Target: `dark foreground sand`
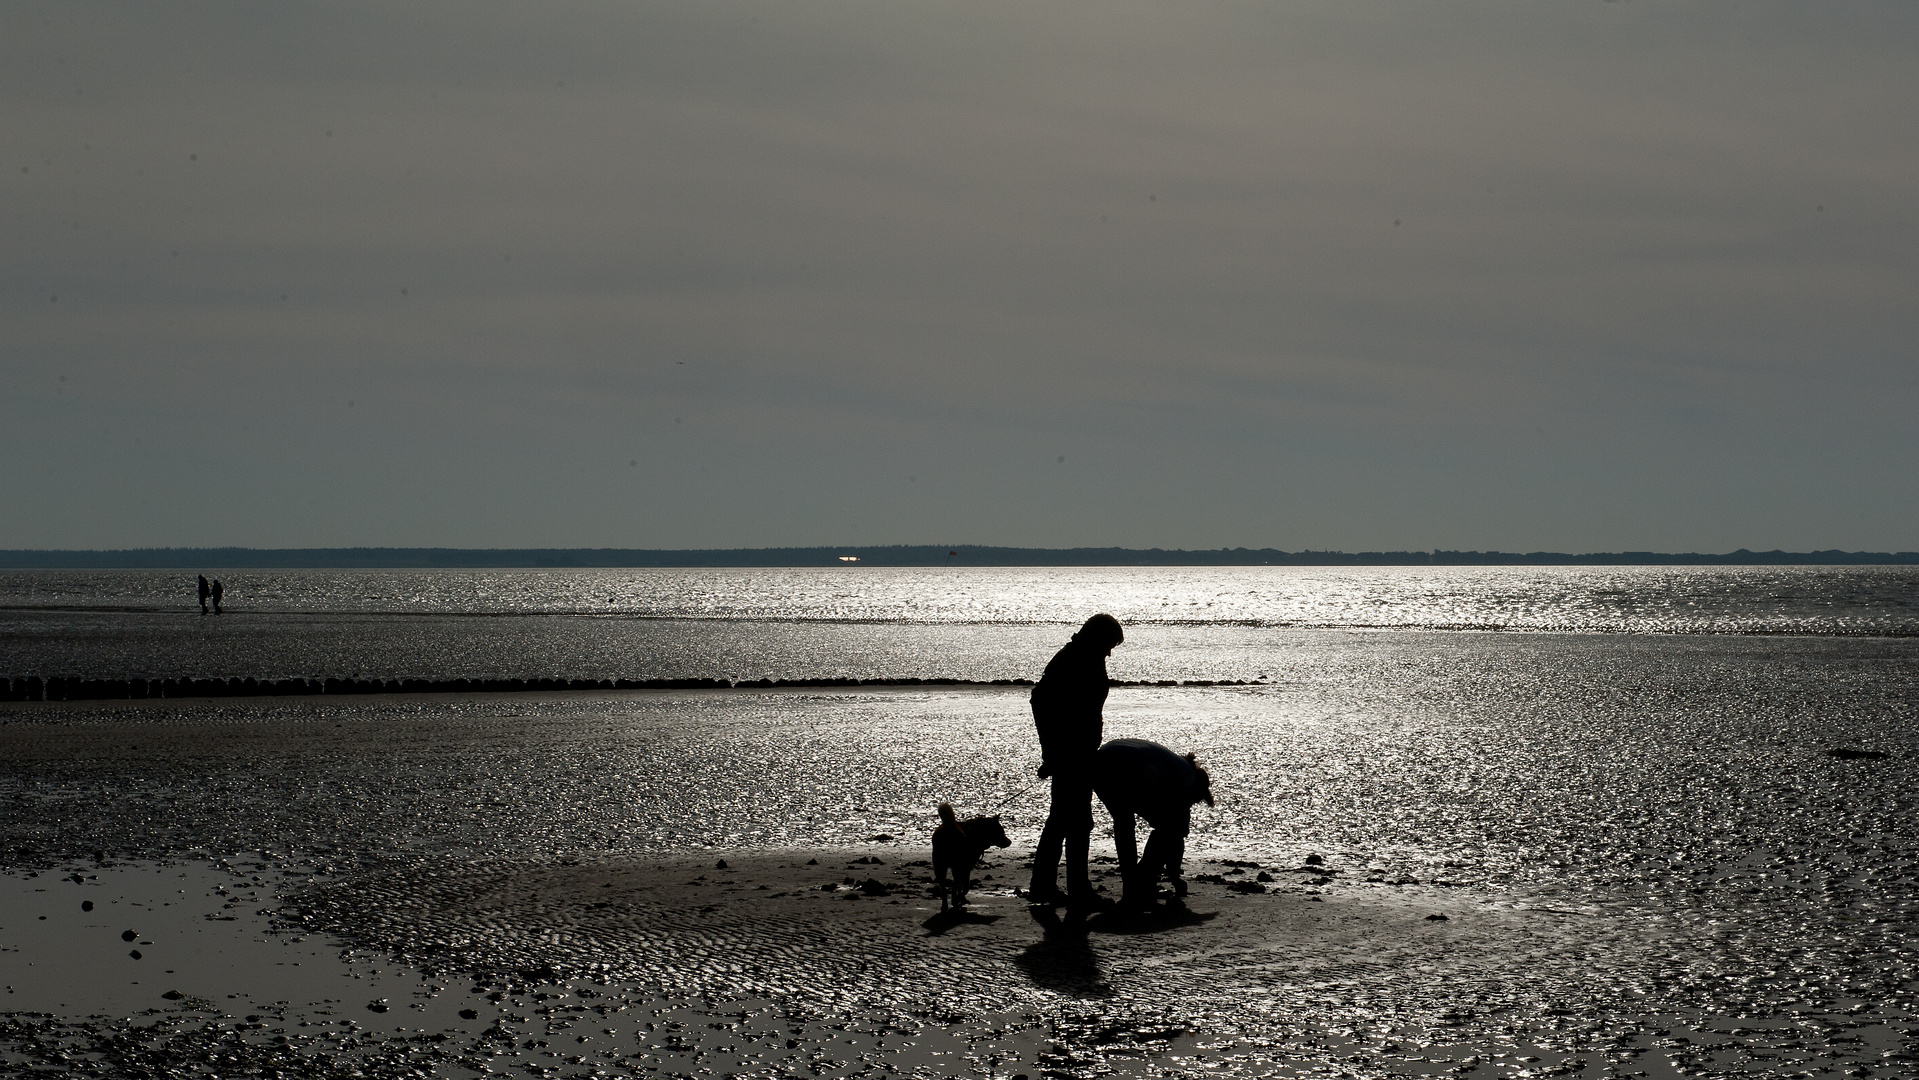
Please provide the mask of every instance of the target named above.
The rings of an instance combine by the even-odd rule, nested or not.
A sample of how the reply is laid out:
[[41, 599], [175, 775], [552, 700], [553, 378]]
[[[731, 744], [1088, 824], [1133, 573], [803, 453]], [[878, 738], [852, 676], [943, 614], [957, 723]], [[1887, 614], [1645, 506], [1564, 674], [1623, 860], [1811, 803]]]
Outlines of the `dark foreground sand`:
[[[1070, 918], [1026, 905], [1003, 884], [1020, 867], [997, 859], [969, 909], [943, 914], [929, 892], [921, 848], [886, 845], [867, 850], [737, 854], [724, 860], [587, 860], [314, 882], [293, 861], [88, 865], [4, 878], [1, 968], [7, 989], [0, 1058], [11, 1067], [90, 1076], [382, 1076], [435, 1075], [932, 1076], [1251, 1075], [1270, 1076], [1791, 1075], [1828, 1064], [1834, 1045], [1807, 1045], [1807, 1032], [1869, 1027], [1826, 1016], [1800, 1030], [1757, 1032], [1729, 1023], [1713, 1038], [1650, 1027], [1605, 1034], [1572, 1014], [1558, 1031], [1509, 1025], [1469, 1007], [1489, 980], [1525, 984], [1562, 963], [1569, 934], [1588, 932], [1579, 912], [1520, 910], [1444, 889], [1339, 882], [1339, 868], [1199, 864], [1190, 898], [1153, 916]], [[1351, 1024], [1327, 1027], [1308, 1003], [1337, 997]], [[1885, 1048], [1858, 1043], [1856, 1058], [1876, 1062]], [[386, 949], [341, 947], [342, 938], [385, 943]]]
[[[1190, 898], [1151, 916], [1096, 915], [1084, 921], [1026, 905], [1004, 885], [1020, 869], [1008, 858], [991, 861], [971, 907], [941, 914], [920, 848], [889, 844], [865, 850], [738, 854], [723, 860], [607, 860], [443, 871], [315, 883], [265, 863], [80, 865], [5, 879], [5, 1061], [84, 1075], [473, 1075], [475, 1071], [565, 1075], [608, 1073], [762, 1076], [1250, 1073], [1258, 1075], [1507, 1073], [1547, 1069], [1605, 1076], [1603, 1060], [1529, 1045], [1412, 1039], [1403, 1043], [1285, 1024], [1285, 998], [1305, 987], [1340, 993], [1355, 978], [1376, 980], [1378, 994], [1520, 962], [1537, 934], [1554, 940], [1566, 913], [1509, 911], [1435, 890], [1341, 888], [1338, 868], [1199, 864]], [[404, 958], [333, 944], [351, 927]], [[1604, 1057], [1631, 1063], [1643, 1047], [1622, 1046]]]
[[[583, 845], [630, 793], [521, 783], [520, 776], [593, 775], [583, 766], [641, 738], [605, 701], [524, 698], [472, 703], [224, 703], [216, 708], [44, 706], [0, 720], [7, 868], [0, 880], [0, 1069], [89, 1076], [969, 1076], [1458, 1076], [1909, 1075], [1910, 1014], [1904, 1001], [1820, 998], [1779, 1010], [1699, 1007], [1671, 993], [1674, 971], [1711, 960], [1697, 936], [1655, 905], [1586, 906], [1476, 881], [1417, 880], [1276, 837], [1267, 852], [1210, 853], [1189, 863], [1192, 895], [1154, 918], [1065, 920], [1014, 895], [1031, 830], [988, 860], [967, 913], [942, 915], [929, 887], [923, 834], [777, 848]], [[666, 739], [640, 763], [677, 778], [702, 764]], [[1780, 968], [1775, 985], [1809, 987], [1817, 972]]]

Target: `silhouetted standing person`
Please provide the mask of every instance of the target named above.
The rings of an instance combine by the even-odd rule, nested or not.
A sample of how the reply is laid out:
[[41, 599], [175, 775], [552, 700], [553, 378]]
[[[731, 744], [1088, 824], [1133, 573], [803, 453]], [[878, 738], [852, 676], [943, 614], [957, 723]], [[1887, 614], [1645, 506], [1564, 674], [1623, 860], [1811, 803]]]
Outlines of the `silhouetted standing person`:
[[208, 581], [204, 575], [198, 575], [198, 596], [203, 615], [209, 613], [208, 602], [212, 591]]
[[[1098, 904], [1088, 876], [1088, 851], [1092, 826], [1092, 762], [1103, 736], [1103, 708], [1109, 684], [1104, 660], [1125, 639], [1119, 622], [1108, 614], [1095, 614], [1051, 660], [1031, 693], [1031, 704], [1042, 751], [1041, 778], [1052, 778], [1049, 815], [1036, 850], [1028, 896], [1032, 902], [1082, 908]], [[1063, 848], [1065, 854], [1067, 886], [1062, 894], [1056, 879]]]
[[[1118, 858], [1124, 883], [1122, 906], [1131, 909], [1152, 909], [1161, 875], [1173, 881], [1180, 896], [1187, 892], [1181, 870], [1192, 805], [1201, 802], [1214, 805], [1209, 775], [1192, 754], [1182, 756], [1159, 744], [1140, 739], [1115, 739], [1098, 748], [1092, 769], [1094, 788], [1112, 817]], [[1152, 828], [1143, 857], [1138, 854], [1134, 817], [1144, 818]]]
[[224, 590], [219, 579], [214, 579], [211, 585], [210, 592], [214, 614], [221, 614], [221, 602]]

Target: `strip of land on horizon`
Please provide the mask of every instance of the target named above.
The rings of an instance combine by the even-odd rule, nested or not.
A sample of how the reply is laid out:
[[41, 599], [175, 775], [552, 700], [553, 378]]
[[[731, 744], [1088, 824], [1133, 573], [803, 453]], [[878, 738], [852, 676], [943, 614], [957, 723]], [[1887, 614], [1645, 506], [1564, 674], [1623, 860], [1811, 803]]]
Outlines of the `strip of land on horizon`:
[[1101, 547], [1043, 548], [955, 545], [868, 546], [701, 549], [538, 548], [419, 548], [397, 547], [305, 548], [202, 547], [81, 550], [33, 549], [0, 550], [0, 569], [113, 569], [240, 568], [325, 569], [752, 567], [861, 566], [921, 567], [936, 566], [1059, 566], [1632, 565], [1919, 565], [1919, 552], [1767, 551], [1738, 550], [1724, 554], [1635, 551], [1594, 553], [1471, 551], [1284, 551], [1267, 548], [1174, 549]]

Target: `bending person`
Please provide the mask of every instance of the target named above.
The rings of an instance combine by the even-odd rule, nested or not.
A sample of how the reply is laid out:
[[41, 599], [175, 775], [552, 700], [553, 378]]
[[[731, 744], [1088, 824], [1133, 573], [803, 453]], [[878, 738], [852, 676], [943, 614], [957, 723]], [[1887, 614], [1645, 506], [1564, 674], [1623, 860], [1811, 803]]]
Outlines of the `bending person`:
[[[1125, 638], [1120, 624], [1108, 614], [1093, 615], [1049, 663], [1031, 693], [1031, 705], [1042, 750], [1040, 777], [1052, 779], [1050, 811], [1034, 856], [1028, 899], [1035, 903], [1092, 907], [1100, 903], [1090, 884], [1087, 865], [1090, 836], [1093, 827], [1091, 765], [1103, 735], [1103, 706], [1109, 690], [1105, 659]], [[1063, 848], [1065, 853], [1067, 888], [1063, 893], [1056, 880]]]
[[[1101, 747], [1093, 758], [1093, 785], [1112, 817], [1115, 840], [1124, 885], [1122, 903], [1126, 908], [1150, 908], [1154, 905], [1161, 876], [1173, 881], [1179, 896], [1186, 892], [1182, 866], [1193, 804], [1203, 802], [1209, 806], [1214, 804], [1208, 772], [1196, 763], [1194, 754], [1180, 755], [1157, 743], [1136, 739], [1114, 739]], [[1137, 853], [1134, 816], [1143, 817], [1152, 828], [1143, 858]]]

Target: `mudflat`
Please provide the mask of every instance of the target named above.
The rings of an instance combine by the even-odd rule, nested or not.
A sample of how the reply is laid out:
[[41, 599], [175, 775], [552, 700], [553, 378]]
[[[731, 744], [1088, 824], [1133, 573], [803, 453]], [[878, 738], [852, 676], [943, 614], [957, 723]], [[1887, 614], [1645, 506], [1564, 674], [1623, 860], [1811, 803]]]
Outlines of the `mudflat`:
[[[1838, 997], [1816, 979], [1866, 981], [1884, 962], [1777, 976], [1785, 1003], [1757, 1001], [1736, 908], [1687, 911], [1620, 887], [1584, 891], [1501, 881], [1474, 864], [1409, 866], [1243, 815], [1285, 805], [1300, 768], [1239, 776], [1220, 813], [1232, 843], [1197, 835], [1187, 899], [1152, 916], [1070, 918], [1017, 896], [1038, 818], [1024, 779], [983, 766], [1027, 737], [1003, 693], [967, 690], [706, 696], [654, 692], [11, 706], [0, 720], [7, 867], [0, 896], [3, 1060], [86, 1075], [621, 1075], [1576, 1075], [1788, 1074], [1826, 1068], [1897, 1070], [1912, 1037], [1902, 997]], [[934, 805], [947, 796], [978, 812], [1005, 798], [1013, 848], [988, 855], [966, 912], [941, 916], [926, 864]], [[1890, 781], [1884, 761], [1820, 759], [1848, 773], [1855, 793]], [[1890, 911], [1858, 907], [1861, 940], [1904, 941]], [[960, 754], [915, 751], [934, 731], [972, 731]], [[1793, 882], [1802, 911], [1834, 899], [1828, 882]], [[1707, 963], [1742, 980], [1734, 993], [1698, 970]], [[1095, 867], [1115, 893], [1110, 860]]]
[[[851, 1075], [874, 1071], [974, 1075], [1183, 1071], [1228, 1063], [1300, 1070], [1365, 1051], [1335, 1031], [1285, 1029], [1294, 994], [1358, 994], [1445, 1009], [1444, 982], [1550, 959], [1563, 915], [1500, 910], [1447, 895], [1338, 889], [1327, 866], [1264, 869], [1202, 861], [1188, 899], [1147, 915], [1096, 914], [1083, 919], [1027, 904], [1002, 883], [1020, 870], [1013, 860], [990, 860], [972, 906], [941, 914], [920, 846], [900, 844], [861, 849], [749, 853], [708, 861], [615, 858], [323, 877], [300, 857], [169, 864], [90, 862], [5, 879], [8, 1059], [25, 1066], [83, 1062], [75, 1071], [103, 1075], [206, 1069], [315, 1075], [593, 1068], [646, 1074]], [[1396, 1056], [1396, 1068], [1454, 1065], [1471, 1053], [1460, 1043], [1425, 1043]]]

